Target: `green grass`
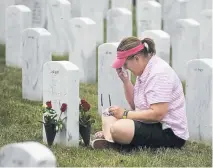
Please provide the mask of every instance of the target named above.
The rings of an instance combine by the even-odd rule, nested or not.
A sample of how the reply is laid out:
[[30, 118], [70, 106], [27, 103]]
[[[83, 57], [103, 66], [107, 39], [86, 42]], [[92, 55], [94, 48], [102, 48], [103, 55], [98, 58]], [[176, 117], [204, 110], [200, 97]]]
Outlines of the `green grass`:
[[[86, 147], [80, 146], [79, 148], [69, 147], [65, 147], [58, 145], [53, 146], [51, 149], [56, 156], [57, 160], [58, 166], [63, 167], [78, 167], [82, 166], [97, 167], [99, 166], [104, 167], [108, 166], [113, 167], [117, 166], [124, 167], [138, 167], [136, 166], [145, 167], [211, 167], [212, 163], [212, 154], [210, 145], [193, 142], [187, 142], [185, 146], [182, 150], [162, 149], [155, 151], [151, 151], [146, 149], [125, 154], [120, 153], [110, 150], [97, 151]], [[5, 50], [4, 46], [0, 46], [0, 95], [1, 99], [0, 104], [0, 126], [1, 130], [0, 137], [0, 147], [10, 143], [26, 141], [37, 141], [42, 143], [42, 126], [38, 121], [42, 119], [42, 114], [40, 110], [42, 102], [35, 102], [22, 99], [21, 74], [21, 69], [10, 68], [5, 66]], [[95, 117], [96, 121], [92, 128], [92, 134], [101, 129], [101, 122], [100, 118], [97, 114], [97, 83], [95, 84], [80, 84], [80, 96], [86, 98], [91, 105], [92, 115]], [[68, 60], [68, 56], [61, 57], [53, 56], [53, 60]], [[133, 23], [135, 26], [135, 9], [133, 9]], [[133, 30], [133, 35], [136, 36], [136, 28], [134, 25]], [[103, 40], [106, 42], [106, 32]], [[106, 31], [106, 21], [105, 23], [104, 30]], [[133, 76], [132, 81], [136, 80]]]

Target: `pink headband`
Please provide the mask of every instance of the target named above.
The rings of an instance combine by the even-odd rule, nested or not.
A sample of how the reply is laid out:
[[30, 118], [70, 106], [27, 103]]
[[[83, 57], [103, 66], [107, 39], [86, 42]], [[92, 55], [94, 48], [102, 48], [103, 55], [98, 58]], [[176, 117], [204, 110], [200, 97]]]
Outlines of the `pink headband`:
[[117, 53], [117, 57], [118, 59], [122, 59], [127, 58], [127, 57], [137, 53], [138, 52], [144, 48], [144, 46], [142, 43], [140, 44], [136, 47], [128, 50], [126, 51], [118, 51]]

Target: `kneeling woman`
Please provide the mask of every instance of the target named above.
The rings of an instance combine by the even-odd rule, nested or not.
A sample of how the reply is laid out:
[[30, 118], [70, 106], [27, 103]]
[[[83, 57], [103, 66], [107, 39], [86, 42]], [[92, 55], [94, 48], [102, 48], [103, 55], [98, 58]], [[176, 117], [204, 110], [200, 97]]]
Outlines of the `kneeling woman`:
[[[112, 106], [107, 109], [111, 116], [102, 116], [103, 127], [103, 131], [96, 133], [96, 138], [92, 143], [92, 147], [101, 149], [119, 146], [127, 146], [157, 148], [162, 147], [181, 148], [189, 137], [187, 125], [187, 121], [185, 107], [185, 99], [182, 84], [176, 73], [166, 62], [156, 55], [155, 46], [153, 40], [146, 38], [142, 40], [142, 41], [135, 37], [130, 37], [122, 40], [117, 49], [117, 58], [113, 64], [113, 68], [115, 68], [120, 79], [122, 80], [126, 97], [131, 109], [126, 109], [116, 106]], [[134, 87], [128, 76], [124, 75], [122, 68], [130, 70], [136, 77], [136, 81]]]

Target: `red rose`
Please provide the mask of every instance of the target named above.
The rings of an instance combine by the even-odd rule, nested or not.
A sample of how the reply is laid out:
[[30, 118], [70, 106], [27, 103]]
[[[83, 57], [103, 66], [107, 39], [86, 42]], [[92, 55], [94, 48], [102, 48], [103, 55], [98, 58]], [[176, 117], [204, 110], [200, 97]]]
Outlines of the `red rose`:
[[47, 101], [46, 103], [47, 107], [51, 109], [52, 107], [51, 101]]
[[65, 103], [63, 103], [60, 109], [62, 111], [60, 112], [65, 112], [67, 109], [67, 104]]
[[86, 101], [83, 99], [81, 101], [81, 106], [85, 112], [90, 110], [90, 104]]
[[82, 99], [81, 102], [81, 104], [87, 103], [86, 100]]

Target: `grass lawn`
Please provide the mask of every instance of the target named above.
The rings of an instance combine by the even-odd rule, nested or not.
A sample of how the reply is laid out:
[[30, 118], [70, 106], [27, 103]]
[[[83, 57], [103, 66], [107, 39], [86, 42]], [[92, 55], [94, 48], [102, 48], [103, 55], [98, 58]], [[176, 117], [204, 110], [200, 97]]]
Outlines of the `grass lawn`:
[[[78, 167], [82, 166], [97, 167], [99, 166], [104, 167], [108, 166], [113, 167], [117, 166], [124, 167], [138, 167], [136, 166], [145, 167], [155, 167], [153, 166], [162, 167], [211, 167], [212, 163], [212, 157], [211, 146], [192, 142], [188, 142], [182, 150], [160, 149], [156, 151], [150, 151], [149, 149], [132, 152], [133, 153], [124, 154], [109, 150], [105, 150], [101, 151], [95, 150], [81, 146], [78, 148], [60, 146], [56, 145], [51, 148], [57, 159], [58, 166], [63, 167]], [[1, 130], [0, 137], [0, 147], [10, 143], [26, 141], [37, 141], [42, 143], [42, 126], [38, 121], [42, 119], [42, 112], [40, 111], [42, 102], [34, 102], [22, 99], [22, 89], [21, 85], [22, 81], [21, 74], [21, 69], [9, 68], [5, 66], [5, 57], [4, 46], [0, 46], [0, 98], [1, 96], [0, 105], [0, 126]], [[91, 110], [97, 122], [93, 125], [92, 132], [93, 133], [101, 128], [100, 118], [97, 114], [97, 83], [92, 85], [80, 84], [80, 96], [86, 98], [92, 106]], [[67, 57], [61, 57], [53, 56], [53, 60], [67, 60]], [[135, 11], [134, 9], [133, 18], [133, 22], [135, 26]], [[135, 36], [136, 30], [134, 25], [133, 33]]]

